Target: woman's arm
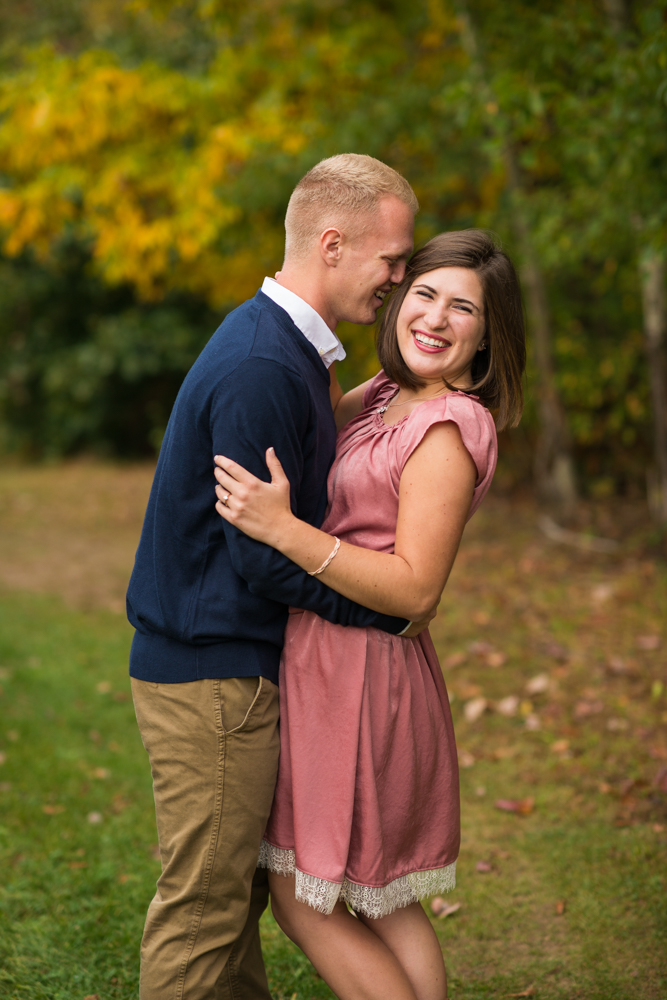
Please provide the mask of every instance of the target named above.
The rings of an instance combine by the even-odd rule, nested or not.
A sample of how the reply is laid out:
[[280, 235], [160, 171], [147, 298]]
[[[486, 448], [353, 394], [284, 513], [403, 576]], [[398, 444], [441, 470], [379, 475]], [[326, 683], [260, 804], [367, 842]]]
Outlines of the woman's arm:
[[370, 379], [345, 394], [338, 382], [334, 363], [329, 367], [330, 377], [330, 396], [335, 418], [337, 430], [339, 430], [361, 411], [364, 391], [373, 379]]
[[[399, 486], [399, 508], [394, 555], [381, 553], [343, 542], [338, 553], [321, 576], [322, 581], [338, 592], [373, 610], [414, 620], [424, 618], [439, 600], [453, 564], [469, 509], [476, 477], [475, 466], [453, 422], [433, 425], [405, 465]], [[236, 464], [218, 456], [216, 470], [218, 502], [216, 508], [222, 517], [247, 534], [277, 549], [308, 572], [316, 571], [332, 552], [334, 544], [332, 536], [297, 519], [289, 508], [289, 484], [275, 455], [269, 448], [267, 463], [272, 475], [271, 484], [256, 479]]]

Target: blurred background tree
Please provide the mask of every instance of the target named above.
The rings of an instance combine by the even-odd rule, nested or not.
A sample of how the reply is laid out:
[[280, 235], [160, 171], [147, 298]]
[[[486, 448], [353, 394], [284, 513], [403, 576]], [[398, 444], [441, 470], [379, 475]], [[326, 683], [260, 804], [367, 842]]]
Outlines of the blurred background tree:
[[[418, 242], [441, 230], [479, 225], [496, 230], [521, 269], [532, 350], [523, 426], [503, 440], [502, 478], [507, 486], [534, 477], [543, 497], [565, 514], [578, 495], [644, 497], [648, 470], [653, 511], [667, 519], [667, 414], [664, 367], [667, 45], [667, 0], [508, 0], [386, 2], [338, 0], [140, 1], [45, 0], [0, 5], [0, 106], [0, 226], [4, 235], [0, 300], [0, 420], [3, 448], [38, 457], [94, 450], [129, 456], [155, 452], [181, 378], [222, 317], [281, 266], [284, 209], [294, 183], [317, 159], [342, 151], [370, 152], [404, 172], [419, 196]], [[349, 384], [374, 372], [376, 364], [368, 329], [348, 327], [341, 331], [349, 351], [342, 378]]]

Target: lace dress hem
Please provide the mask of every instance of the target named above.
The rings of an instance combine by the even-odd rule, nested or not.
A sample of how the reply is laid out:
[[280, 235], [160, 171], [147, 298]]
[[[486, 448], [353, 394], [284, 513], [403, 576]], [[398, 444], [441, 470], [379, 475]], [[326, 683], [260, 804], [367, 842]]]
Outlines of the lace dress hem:
[[352, 909], [374, 919], [386, 916], [398, 909], [431, 895], [450, 891], [456, 887], [456, 861], [444, 867], [409, 873], [392, 881], [385, 886], [367, 886], [345, 880], [341, 883], [332, 882], [303, 873], [296, 867], [294, 850], [279, 848], [263, 840], [261, 844], [258, 865], [278, 874], [296, 877], [295, 897], [325, 915], [331, 914], [337, 901], [341, 899], [350, 905]]

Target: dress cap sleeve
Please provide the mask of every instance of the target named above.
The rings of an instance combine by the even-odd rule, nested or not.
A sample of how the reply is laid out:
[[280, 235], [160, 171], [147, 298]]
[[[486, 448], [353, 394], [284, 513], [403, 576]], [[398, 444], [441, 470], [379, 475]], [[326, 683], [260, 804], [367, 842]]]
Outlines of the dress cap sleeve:
[[460, 392], [454, 392], [416, 407], [402, 428], [399, 457], [401, 473], [408, 459], [421, 442], [430, 427], [438, 423], [451, 421], [457, 425], [464, 445], [472, 458], [477, 470], [477, 477], [468, 518], [476, 511], [491, 485], [497, 462], [497, 435], [492, 415], [476, 398]]
[[374, 405], [381, 406], [398, 390], [398, 386], [381, 370], [372, 380], [364, 392], [362, 399], [362, 408], [365, 409]]

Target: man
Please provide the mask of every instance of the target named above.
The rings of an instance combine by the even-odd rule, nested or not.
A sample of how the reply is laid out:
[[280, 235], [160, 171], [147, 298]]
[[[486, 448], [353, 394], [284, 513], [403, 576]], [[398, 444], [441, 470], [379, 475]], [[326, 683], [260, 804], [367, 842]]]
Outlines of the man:
[[266, 278], [260, 292], [226, 318], [187, 376], [177, 397], [162, 447], [128, 595], [128, 615], [136, 631], [129, 663], [137, 718], [152, 768], [162, 872], [148, 913], [142, 944], [141, 1000], [269, 1000], [257, 922], [268, 900], [266, 873], [255, 871], [259, 847], [271, 805], [278, 763], [278, 669], [288, 605], [314, 611], [330, 621], [351, 626], [374, 626], [394, 634], [417, 634], [421, 626], [372, 612], [338, 595], [277, 552], [237, 532], [214, 512], [213, 456], [222, 452], [266, 479], [265, 450], [273, 445], [291, 482], [293, 510], [303, 519], [319, 526], [326, 510], [326, 477], [334, 455], [335, 429], [329, 398], [329, 365], [346, 355], [334, 331], [339, 321], [372, 324], [385, 296], [403, 276], [412, 245], [416, 199], [408, 183], [390, 167], [368, 156], [345, 154], [320, 162], [297, 185], [286, 212], [286, 257], [277, 281]]

